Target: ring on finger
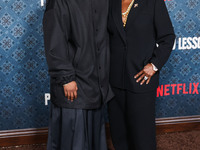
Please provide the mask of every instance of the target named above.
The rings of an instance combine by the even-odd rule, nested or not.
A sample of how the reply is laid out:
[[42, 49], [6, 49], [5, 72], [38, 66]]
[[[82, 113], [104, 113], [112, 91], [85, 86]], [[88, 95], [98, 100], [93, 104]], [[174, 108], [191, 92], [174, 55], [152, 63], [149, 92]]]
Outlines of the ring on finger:
[[146, 76], [144, 76], [144, 80], [148, 80], [148, 77]]

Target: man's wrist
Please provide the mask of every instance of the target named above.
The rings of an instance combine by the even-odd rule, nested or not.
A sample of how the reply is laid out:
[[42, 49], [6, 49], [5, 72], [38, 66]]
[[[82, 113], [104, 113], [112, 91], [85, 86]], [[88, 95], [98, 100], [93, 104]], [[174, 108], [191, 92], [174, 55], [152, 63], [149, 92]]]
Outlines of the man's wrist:
[[62, 85], [64, 86], [68, 84], [68, 83], [64, 84]]
[[62, 85], [64, 86], [72, 82], [76, 82], [77, 81], [73, 81], [69, 82]]

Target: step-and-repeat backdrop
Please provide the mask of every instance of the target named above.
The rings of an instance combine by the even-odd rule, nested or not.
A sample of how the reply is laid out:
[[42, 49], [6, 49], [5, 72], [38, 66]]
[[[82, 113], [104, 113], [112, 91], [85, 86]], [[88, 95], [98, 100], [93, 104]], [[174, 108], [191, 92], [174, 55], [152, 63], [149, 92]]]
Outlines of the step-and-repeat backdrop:
[[[49, 95], [46, 94], [46, 102], [45, 99], [45, 93], [50, 93], [49, 92], [49, 80], [45, 58], [44, 51], [42, 24], [43, 13], [45, 8], [41, 6], [41, 0], [1, 0], [0, 3], [0, 130], [45, 127], [48, 125], [49, 109], [48, 105], [44, 105], [48, 103]], [[165, 0], [170, 16], [174, 26], [177, 37], [173, 52], [168, 61], [161, 71], [160, 84], [157, 91], [156, 110], [156, 118], [184, 116], [200, 115], [200, 98], [199, 94], [200, 90], [199, 86], [200, 76], [200, 4], [199, 0]]]

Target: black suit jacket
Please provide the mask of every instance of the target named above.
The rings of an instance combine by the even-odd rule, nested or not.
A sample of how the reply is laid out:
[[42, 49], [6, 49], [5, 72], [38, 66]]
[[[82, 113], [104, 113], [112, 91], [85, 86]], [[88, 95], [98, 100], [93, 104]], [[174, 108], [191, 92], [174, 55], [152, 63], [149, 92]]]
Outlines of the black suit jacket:
[[[126, 89], [136, 92], [145, 92], [153, 90], [158, 87], [159, 79], [159, 71], [153, 76], [148, 86], [145, 84], [141, 86], [134, 78], [137, 73], [142, 70], [144, 66], [148, 63], [152, 63], [160, 70], [169, 58], [173, 45], [175, 38], [173, 27], [169, 17], [167, 9], [165, 5], [164, 0], [135, 0], [135, 1], [131, 10], [128, 17], [127, 23], [125, 28], [123, 28], [122, 18], [121, 13], [121, 0], [110, 0], [110, 9], [108, 26], [110, 35], [111, 59], [110, 80], [111, 86]], [[156, 46], [157, 43], [160, 46]]]
[[[109, 86], [109, 61], [110, 57], [109, 50], [109, 36], [107, 30], [108, 7], [109, 1], [107, 0], [61, 0], [49, 0], [45, 12], [43, 21], [45, 52], [51, 79], [50, 87], [51, 101], [58, 106], [69, 108], [92, 109], [100, 107], [102, 103], [105, 103], [111, 99], [113, 95]], [[71, 81], [76, 81], [78, 86], [78, 98], [72, 102], [68, 101], [64, 94], [63, 84], [70, 82]]]

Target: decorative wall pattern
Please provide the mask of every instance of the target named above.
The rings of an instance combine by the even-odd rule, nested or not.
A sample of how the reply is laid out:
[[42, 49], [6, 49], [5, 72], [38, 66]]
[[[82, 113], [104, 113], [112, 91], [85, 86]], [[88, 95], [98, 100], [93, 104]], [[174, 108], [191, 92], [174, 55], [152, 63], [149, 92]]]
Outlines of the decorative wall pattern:
[[[168, 94], [164, 96], [158, 96], [156, 104], [156, 115], [158, 118], [167, 117], [195, 115], [200, 115], [200, 96], [199, 94], [200, 90], [200, 86], [198, 85], [200, 81], [200, 0], [173, 0], [169, 1], [165, 1], [176, 33], [176, 47], [166, 65], [162, 68], [161, 72], [160, 81], [160, 85], [174, 84], [175, 88], [174, 89], [174, 96], [172, 90], [173, 92], [171, 85], [168, 89], [169, 89]], [[189, 40], [190, 36], [193, 39], [189, 41], [191, 42], [186, 41], [186, 44], [184, 44], [185, 39]], [[193, 92], [195, 89], [193, 84], [197, 86], [198, 91]], [[188, 45], [188, 48], [184, 48], [184, 45]], [[182, 89], [178, 91], [178, 85]], [[192, 82], [192, 88], [189, 87]], [[192, 90], [190, 95], [190, 88]], [[183, 87], [185, 83], [185, 88]]]
[[[40, 0], [1, 0], [0, 5], [0, 130], [24, 128], [36, 128], [48, 126], [48, 107], [44, 105], [44, 94], [49, 92], [49, 80], [44, 52], [42, 24], [43, 13], [45, 8], [40, 6], [41, 4]], [[200, 89], [198, 84], [200, 80], [200, 46], [195, 47], [195, 40], [197, 44], [200, 34], [200, 4], [199, 0], [175, 0], [167, 1], [166, 2], [175, 30], [177, 37], [176, 46], [169, 60], [161, 71], [160, 84], [160, 89], [156, 103], [156, 114], [157, 118], [194, 115], [200, 115], [200, 97], [197, 93]], [[197, 37], [191, 42], [186, 41], [190, 37], [192, 38]], [[185, 38], [188, 48], [183, 47]], [[189, 48], [190, 43], [193, 47]], [[175, 86], [173, 90], [172, 84]]]
[[40, 6], [40, 0], [1, 0], [0, 5], [0, 130], [22, 128], [32, 128], [43, 127], [47, 126], [48, 122], [48, 107], [44, 105], [44, 93], [49, 93], [49, 81], [46, 62], [44, 54], [43, 38], [42, 23], [44, 8]]

